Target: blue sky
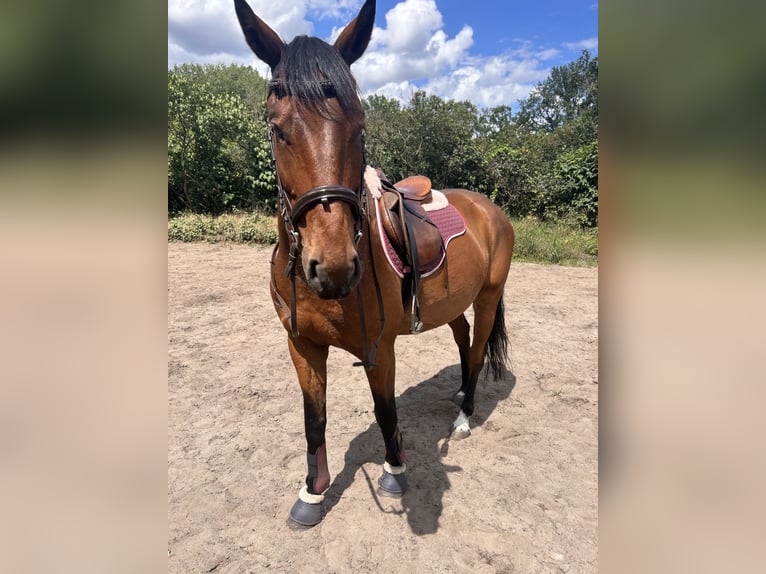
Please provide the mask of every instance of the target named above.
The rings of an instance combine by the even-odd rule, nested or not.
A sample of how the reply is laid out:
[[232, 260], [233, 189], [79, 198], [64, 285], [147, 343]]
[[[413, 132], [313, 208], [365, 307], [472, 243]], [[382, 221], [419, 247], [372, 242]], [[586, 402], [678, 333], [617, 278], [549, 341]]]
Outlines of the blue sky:
[[[446, 99], [469, 100], [481, 107], [513, 106], [550, 73], [551, 67], [565, 64], [577, 58], [584, 47], [598, 54], [598, 4], [593, 0], [378, 0], [373, 38], [367, 52], [352, 68], [364, 96], [375, 93], [407, 101], [415, 90], [422, 89]], [[231, 63], [252, 65], [266, 76], [267, 68], [252, 55], [245, 43], [234, 15], [233, 0], [168, 0], [168, 66], [184, 63]], [[287, 41], [299, 34], [308, 34], [332, 41], [358, 11], [364, 0], [248, 0], [254, 11]]]

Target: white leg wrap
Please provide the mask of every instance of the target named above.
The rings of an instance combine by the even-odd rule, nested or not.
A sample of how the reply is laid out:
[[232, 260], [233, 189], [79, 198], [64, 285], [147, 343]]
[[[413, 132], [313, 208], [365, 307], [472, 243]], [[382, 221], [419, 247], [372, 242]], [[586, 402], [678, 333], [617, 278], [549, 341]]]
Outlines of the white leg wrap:
[[405, 473], [406, 469], [406, 464], [403, 463], [400, 467], [391, 466], [387, 461], [384, 461], [384, 470], [388, 473], [392, 475], [399, 475]]
[[453, 423], [453, 428], [457, 431], [466, 431], [470, 432], [469, 422], [467, 415], [461, 409], [459, 415]]
[[315, 494], [309, 493], [306, 484], [300, 490], [298, 496], [300, 500], [308, 504], [317, 504], [321, 503], [324, 499], [324, 494]]

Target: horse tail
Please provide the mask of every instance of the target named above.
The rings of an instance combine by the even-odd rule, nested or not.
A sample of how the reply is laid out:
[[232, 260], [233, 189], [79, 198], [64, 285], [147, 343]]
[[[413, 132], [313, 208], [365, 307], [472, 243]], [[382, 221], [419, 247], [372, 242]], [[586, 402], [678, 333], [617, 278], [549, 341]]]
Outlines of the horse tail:
[[505, 370], [509, 361], [508, 348], [508, 337], [506, 329], [503, 297], [501, 296], [497, 306], [493, 326], [486, 347], [486, 356], [488, 359], [488, 367], [492, 374], [494, 380], [499, 380], [504, 376]]

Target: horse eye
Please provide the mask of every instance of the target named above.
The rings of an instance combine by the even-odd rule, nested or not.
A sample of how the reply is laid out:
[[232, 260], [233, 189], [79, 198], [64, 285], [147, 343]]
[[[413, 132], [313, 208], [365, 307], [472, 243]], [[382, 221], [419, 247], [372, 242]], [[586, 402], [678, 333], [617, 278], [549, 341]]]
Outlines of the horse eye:
[[286, 141], [286, 139], [285, 135], [283, 131], [280, 127], [275, 124], [271, 124], [271, 128], [274, 133], [277, 137], [279, 139], [282, 141]]

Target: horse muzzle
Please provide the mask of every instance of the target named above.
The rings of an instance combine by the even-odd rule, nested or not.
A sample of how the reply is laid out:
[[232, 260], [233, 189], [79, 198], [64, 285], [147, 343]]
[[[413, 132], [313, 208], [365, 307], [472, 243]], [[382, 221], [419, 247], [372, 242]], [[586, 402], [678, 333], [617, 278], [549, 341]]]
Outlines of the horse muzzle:
[[321, 299], [342, 299], [349, 295], [361, 280], [362, 270], [361, 262], [358, 254], [354, 251], [351, 257], [339, 263], [327, 261], [324, 257], [309, 257], [304, 266], [307, 282], [310, 287]]

